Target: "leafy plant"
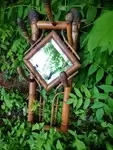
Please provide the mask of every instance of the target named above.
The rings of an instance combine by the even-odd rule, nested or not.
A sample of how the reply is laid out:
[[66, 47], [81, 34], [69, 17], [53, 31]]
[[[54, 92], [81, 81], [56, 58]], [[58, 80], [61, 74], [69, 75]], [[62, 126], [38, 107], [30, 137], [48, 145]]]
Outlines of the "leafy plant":
[[[35, 149], [44, 150], [57, 150], [67, 149], [86, 150], [92, 150], [99, 149], [112, 150], [113, 148], [112, 139], [113, 141], [113, 66], [112, 62], [113, 56], [113, 22], [112, 20], [113, 16], [113, 12], [111, 9], [113, 6], [112, 0], [106, 0], [102, 1], [98, 0], [83, 0], [79, 1], [77, 0], [73, 1], [67, 0], [58, 0], [60, 1], [52, 0], [52, 7], [53, 13], [55, 20], [64, 20], [66, 12], [67, 12], [73, 7], [77, 8], [80, 12], [81, 16], [80, 43], [80, 49], [78, 50], [81, 60], [81, 68], [77, 76], [73, 79], [72, 92], [68, 101], [66, 102], [71, 105], [70, 113], [69, 132], [65, 135], [56, 131], [52, 129], [47, 132], [43, 130], [44, 123], [37, 123], [32, 125], [28, 123], [24, 120], [17, 118], [2, 118], [2, 123], [0, 119], [0, 150], [12, 150], [15, 146], [15, 150], [37, 150]], [[42, 14], [42, 20], [47, 20], [42, 2], [38, 0], [27, 1], [23, 0], [24, 1], [18, 0], [14, 1], [0, 0], [0, 52], [1, 58], [0, 65], [1, 71], [4, 71], [8, 72], [7, 78], [10, 78], [16, 74], [16, 68], [19, 66], [24, 66], [23, 60], [23, 56], [29, 45], [24, 38], [20, 36], [20, 31], [16, 23], [16, 19], [19, 17], [23, 17], [27, 26], [29, 32], [30, 34], [30, 29], [29, 24], [27, 20], [27, 16], [30, 9], [34, 9], [38, 11]], [[14, 110], [16, 111], [21, 110], [26, 112], [27, 104], [25, 100], [25, 95], [17, 91], [7, 90], [0, 88], [0, 102], [1, 106], [0, 115], [5, 113], [9, 115], [13, 113], [16, 117]], [[41, 90], [41, 94], [46, 102], [45, 115], [45, 119], [47, 123], [50, 121], [50, 110], [53, 98], [55, 94], [55, 90], [53, 88], [49, 95], [46, 94], [45, 90]], [[60, 107], [58, 119], [60, 123], [62, 101]], [[37, 111], [39, 104], [37, 103], [33, 107], [34, 111]], [[60, 101], [62, 98], [60, 95]]]

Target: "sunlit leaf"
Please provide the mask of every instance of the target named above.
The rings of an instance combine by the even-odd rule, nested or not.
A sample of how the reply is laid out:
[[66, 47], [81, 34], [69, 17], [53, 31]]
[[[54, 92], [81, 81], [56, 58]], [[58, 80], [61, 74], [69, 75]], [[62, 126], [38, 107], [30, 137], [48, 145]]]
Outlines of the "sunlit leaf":
[[81, 107], [83, 103], [83, 99], [81, 98], [79, 99], [78, 99], [76, 107], [76, 110], [80, 108]]
[[92, 64], [89, 69], [88, 71], [88, 75], [92, 75], [98, 68], [96, 64]]
[[98, 82], [102, 79], [104, 75], [104, 71], [101, 69], [99, 69], [96, 74], [96, 82]]
[[[97, 47], [109, 47], [109, 44], [112, 44], [113, 45], [112, 39], [113, 35], [113, 29], [112, 31], [113, 23], [113, 19], [112, 21], [113, 16], [113, 11], [107, 11], [96, 20], [92, 29], [88, 37], [88, 49], [90, 52], [96, 48]], [[110, 19], [111, 21], [109, 21]]]
[[75, 145], [77, 149], [78, 150], [86, 150], [86, 146], [85, 145], [81, 140], [77, 139], [76, 138]]
[[98, 101], [94, 103], [91, 107], [93, 109], [97, 109], [103, 107], [104, 107], [104, 103], [102, 102], [98, 102]]
[[98, 110], [97, 108], [96, 115], [97, 121], [99, 121], [99, 123], [102, 118], [104, 114], [104, 112], [103, 108], [99, 108]]
[[97, 8], [93, 6], [90, 6], [87, 11], [86, 17], [88, 22], [94, 21], [95, 18], [97, 13]]
[[82, 97], [82, 95], [79, 89], [75, 88], [74, 87], [74, 91], [78, 97]]
[[40, 130], [38, 129], [40, 128], [38, 123], [37, 123], [33, 125], [32, 130], [32, 131], [36, 130]]
[[61, 143], [58, 139], [57, 142], [56, 146], [57, 150], [63, 150]]
[[104, 93], [97, 93], [93, 96], [96, 98], [101, 99], [107, 99], [108, 97], [108, 95]]
[[19, 6], [21, 7], [18, 7], [18, 17], [22, 17], [23, 15], [23, 6]]
[[86, 98], [84, 104], [83, 108], [86, 109], [87, 109], [90, 104], [90, 99]]
[[112, 75], [109, 74], [106, 78], [106, 83], [107, 85], [110, 84], [108, 85], [112, 84], [113, 79]]
[[102, 85], [98, 87], [108, 93], [111, 92], [113, 92], [113, 86], [109, 85]]
[[74, 101], [75, 100], [71, 98], [67, 100], [69, 101], [65, 102], [68, 104], [72, 104]]
[[111, 138], [112, 137], [113, 139], [113, 125], [111, 125], [108, 130], [108, 132]]
[[107, 142], [106, 145], [107, 150], [113, 150], [113, 145], [111, 145], [111, 144]]

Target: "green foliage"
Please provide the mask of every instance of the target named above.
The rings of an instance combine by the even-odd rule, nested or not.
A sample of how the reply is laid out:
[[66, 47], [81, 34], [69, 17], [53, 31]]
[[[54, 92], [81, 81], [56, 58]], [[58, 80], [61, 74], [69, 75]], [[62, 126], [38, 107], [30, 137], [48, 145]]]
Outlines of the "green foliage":
[[94, 25], [90, 33], [89, 32], [88, 41], [88, 49], [90, 52], [95, 49], [95, 48], [100, 47], [100, 50], [101, 52], [108, 51], [110, 55], [112, 53], [113, 45], [112, 39], [113, 35], [113, 28], [112, 30], [113, 24], [112, 18], [113, 16], [113, 11], [108, 11], [106, 12], [99, 18], [94, 22]]
[[[52, 0], [53, 14], [56, 20], [64, 20], [66, 12], [73, 7], [78, 8], [80, 12], [82, 21], [85, 21], [81, 23], [80, 36], [80, 49], [78, 50], [81, 60], [81, 68], [77, 76], [74, 78], [72, 92], [67, 102], [71, 106], [70, 113], [70, 120], [69, 127], [70, 129], [68, 133], [64, 135], [52, 129], [47, 132], [43, 131], [44, 123], [37, 123], [33, 125], [17, 119], [2, 119], [3, 125], [0, 124], [0, 150], [11, 150], [15, 148], [15, 150], [63, 150], [68, 149], [85, 150], [96, 150], [94, 149], [112, 150], [113, 148], [113, 76], [113, 41], [112, 43], [113, 35], [113, 11], [108, 8], [112, 8], [113, 4], [112, 1], [108, 0], [101, 1], [97, 0], [85, 0], [77, 1], [79, 0], [72, 1], [68, 0], [62, 1], [64, 0], [55, 1], [57, 0]], [[34, 1], [36, 0], [28, 1], [22, 0], [12, 1], [2, 0], [0, 3], [0, 52], [1, 58], [0, 65], [1, 71], [9, 71], [9, 77], [16, 73], [16, 68], [19, 66], [23, 66], [23, 56], [29, 45], [24, 38], [20, 36], [20, 31], [16, 23], [17, 17], [23, 17], [28, 28], [29, 33], [30, 32], [29, 23], [28, 25], [27, 17], [28, 13], [31, 8], [39, 11], [43, 15], [41, 19], [43, 20], [47, 20], [45, 13], [44, 6], [40, 0]], [[0, 108], [1, 106], [0, 113], [3, 114], [5, 113], [10, 114], [12, 110], [17, 109], [23, 110], [27, 108], [27, 103], [25, 100], [25, 96], [17, 91], [7, 90], [0, 88]], [[46, 102], [46, 105], [44, 114], [45, 123], [50, 122], [50, 113], [52, 101], [55, 94], [56, 94], [54, 89], [48, 94], [42, 89], [41, 94]], [[59, 110], [57, 118], [59, 124], [61, 120], [62, 101], [59, 106]], [[37, 101], [33, 106], [33, 110], [37, 113], [39, 105]], [[62, 100], [61, 94], [58, 98]]]
[[14, 110], [18, 109], [16, 110], [20, 109], [20, 110], [25, 108], [26, 107], [26, 103], [24, 101], [25, 97], [22, 93], [21, 95], [18, 91], [10, 91], [10, 92], [5, 90], [4, 88], [0, 88], [0, 90], [1, 96], [0, 94], [1, 98], [0, 96], [1, 103], [1, 107], [0, 112], [2, 115], [4, 112], [7, 113], [11, 112], [11, 110], [16, 109]]

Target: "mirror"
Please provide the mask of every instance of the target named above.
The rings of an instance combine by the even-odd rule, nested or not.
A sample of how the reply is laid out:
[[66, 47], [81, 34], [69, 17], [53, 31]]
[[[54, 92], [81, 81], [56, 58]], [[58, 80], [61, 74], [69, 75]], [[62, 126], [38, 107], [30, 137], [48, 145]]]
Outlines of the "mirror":
[[60, 82], [59, 76], [62, 71], [65, 71], [67, 75], [68, 76], [69, 76], [76, 72], [80, 66], [80, 65], [76, 57], [77, 56], [74, 56], [70, 50], [60, 38], [56, 33], [55, 31], [50, 32], [45, 38], [38, 43], [38, 44], [36, 43], [29, 49], [25, 57], [24, 56], [24, 61], [26, 65], [30, 72], [32, 72], [37, 82], [40, 82], [44, 88], [48, 91], [49, 90]]
[[59, 76], [62, 71], [66, 71], [71, 65], [72, 67], [72, 63], [71, 62], [67, 57], [62, 51], [58, 44], [56, 43], [54, 39], [51, 39], [45, 46], [40, 49], [40, 51], [39, 51], [32, 57], [31, 57], [29, 61], [31, 62], [31, 63], [40, 74], [47, 83], [48, 84], [53, 81], [53, 80]]

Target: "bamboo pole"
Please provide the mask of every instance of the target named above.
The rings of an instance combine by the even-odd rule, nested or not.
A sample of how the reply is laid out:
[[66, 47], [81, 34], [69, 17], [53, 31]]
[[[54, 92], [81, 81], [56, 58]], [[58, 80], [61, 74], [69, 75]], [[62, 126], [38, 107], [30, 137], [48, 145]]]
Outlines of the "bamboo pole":
[[[29, 122], [33, 123], [34, 121], [33, 111], [32, 108], [33, 104], [36, 99], [36, 89], [37, 85], [35, 79], [34, 82], [29, 82], [29, 94], [28, 109], [28, 122]], [[30, 21], [31, 27], [31, 35], [32, 33], [31, 38], [34, 43], [39, 37], [39, 29], [38, 29], [36, 24], [39, 18], [38, 12], [33, 10], [31, 11], [30, 12], [28, 16]], [[30, 74], [30, 79], [34, 79], [34, 78], [31, 72]]]
[[67, 35], [68, 43], [72, 46], [73, 45], [72, 32], [72, 23], [73, 17], [71, 12], [69, 12], [66, 16], [65, 21], [66, 19], [67, 27]]
[[44, 5], [46, 13], [47, 13], [47, 15], [53, 26], [57, 25], [56, 24], [53, 18], [52, 11], [51, 7], [50, 0], [43, 0]]
[[69, 115], [69, 108], [70, 110], [69, 104], [66, 103], [69, 97], [70, 91], [71, 91], [71, 87], [69, 81], [67, 79], [67, 74], [64, 72], [63, 71], [60, 75], [60, 79], [63, 84], [64, 88], [64, 97], [63, 101], [62, 114], [61, 127], [61, 131], [65, 133], [66, 133], [68, 129]]
[[72, 46], [75, 51], [77, 51], [78, 41], [79, 35], [80, 21], [80, 15], [77, 9], [73, 8], [69, 11], [71, 12], [73, 16], [72, 27], [72, 34], [73, 46]]
[[[62, 132], [66, 133], [68, 129], [69, 115], [70, 106], [66, 103], [69, 97], [70, 91], [71, 93], [71, 89], [72, 83], [70, 82], [69, 84], [68, 78], [65, 72], [62, 72], [60, 75], [60, 79], [63, 84], [64, 88], [64, 97], [63, 101], [62, 114], [61, 129]], [[72, 46], [73, 46], [72, 33], [72, 23], [73, 17], [71, 12], [69, 12], [66, 16], [65, 21], [66, 19], [67, 25], [67, 33], [68, 43]]]
[[61, 128], [62, 133], [63, 132], [66, 133], [68, 129], [69, 115], [69, 111], [70, 109], [69, 104], [66, 103], [69, 97], [69, 95], [71, 91], [71, 87], [64, 87], [64, 97], [63, 101], [62, 114]]
[[[67, 32], [68, 41], [71, 46], [76, 50], [77, 46], [78, 35], [79, 33], [78, 34], [78, 29], [80, 25], [79, 24], [80, 21], [78, 20], [80, 19], [79, 16], [79, 12], [75, 9], [71, 9], [71, 10], [66, 16], [67, 25], [68, 24], [70, 24], [72, 27], [72, 29], [70, 29], [69, 25], [68, 25]], [[61, 82], [63, 83], [64, 87], [64, 97], [63, 102], [62, 115], [61, 130], [62, 132], [66, 133], [68, 129], [69, 116], [69, 112], [70, 108], [68, 104], [66, 103], [69, 97], [69, 95], [71, 91], [72, 82], [70, 82], [70, 86], [67, 80], [67, 78], [65, 74], [62, 74], [60, 78], [61, 78]]]

